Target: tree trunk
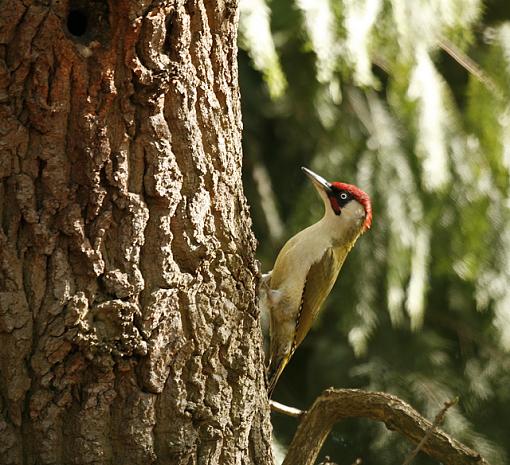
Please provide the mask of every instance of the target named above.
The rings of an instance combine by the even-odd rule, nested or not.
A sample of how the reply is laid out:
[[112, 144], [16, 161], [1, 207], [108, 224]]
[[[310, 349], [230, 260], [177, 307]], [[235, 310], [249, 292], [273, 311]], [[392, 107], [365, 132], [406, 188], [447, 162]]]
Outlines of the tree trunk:
[[150, 1], [137, 0], [9, 0], [1, 6], [0, 31], [0, 464], [271, 464], [269, 411], [264, 385], [260, 335], [255, 298], [257, 272], [253, 262], [255, 245], [241, 182], [241, 121], [236, 62], [237, 2], [233, 0]]

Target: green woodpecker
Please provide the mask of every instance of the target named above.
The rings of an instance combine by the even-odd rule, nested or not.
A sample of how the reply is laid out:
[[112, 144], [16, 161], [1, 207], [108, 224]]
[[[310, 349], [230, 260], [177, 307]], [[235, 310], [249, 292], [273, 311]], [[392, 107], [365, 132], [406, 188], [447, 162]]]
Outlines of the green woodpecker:
[[292, 237], [284, 246], [277, 257], [273, 270], [263, 276], [260, 289], [260, 303], [263, 331], [268, 326], [270, 335], [267, 372], [269, 397], [271, 396], [280, 375], [299, 344], [303, 341], [318, 313], [322, 304], [330, 292], [346, 257], [360, 235], [371, 227], [372, 211], [369, 195], [355, 186], [338, 182], [329, 182], [303, 166], [303, 170], [310, 179], [324, 202], [325, 214], [321, 220]]

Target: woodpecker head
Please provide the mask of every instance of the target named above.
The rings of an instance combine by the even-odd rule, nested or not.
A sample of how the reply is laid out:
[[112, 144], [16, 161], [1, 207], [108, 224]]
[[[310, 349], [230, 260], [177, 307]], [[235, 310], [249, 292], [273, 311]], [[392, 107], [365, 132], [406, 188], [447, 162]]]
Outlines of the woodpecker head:
[[366, 193], [354, 185], [338, 182], [329, 182], [317, 174], [303, 166], [302, 169], [311, 180], [314, 186], [319, 193], [324, 202], [326, 210], [326, 216], [331, 215], [338, 217], [347, 215], [355, 221], [360, 223], [361, 234], [371, 227], [372, 217], [372, 210], [370, 198]]

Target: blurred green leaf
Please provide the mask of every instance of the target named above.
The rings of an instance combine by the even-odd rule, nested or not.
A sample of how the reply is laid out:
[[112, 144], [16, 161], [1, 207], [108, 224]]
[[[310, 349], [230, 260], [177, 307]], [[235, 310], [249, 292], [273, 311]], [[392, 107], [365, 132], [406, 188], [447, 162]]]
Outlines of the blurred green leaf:
[[[371, 195], [374, 208], [373, 228], [361, 238], [349, 256], [317, 322], [285, 370], [275, 394], [277, 399], [305, 409], [323, 389], [331, 385], [382, 390], [401, 396], [432, 419], [446, 400], [459, 396], [459, 404], [447, 412], [445, 429], [482, 452], [494, 464], [506, 464], [510, 453], [510, 253], [510, 11], [506, 1], [453, 0], [259, 0], [251, 5], [257, 18], [250, 36], [243, 31], [241, 44], [249, 55], [240, 54], [240, 82], [242, 87], [246, 192], [253, 207], [254, 226], [260, 242], [259, 252], [266, 271], [270, 269], [280, 247], [289, 237], [321, 217], [322, 204], [298, 168], [306, 164], [327, 178], [357, 184]], [[337, 426], [325, 446], [324, 453], [350, 464], [359, 456], [365, 464], [400, 463], [409, 451], [409, 445], [377, 424], [353, 420]], [[274, 416], [275, 434], [285, 443], [291, 437], [295, 423]], [[256, 58], [260, 45], [251, 37], [272, 34], [263, 66]], [[276, 94], [267, 75], [277, 66], [287, 83]], [[424, 465], [433, 463], [422, 455], [412, 463]]]

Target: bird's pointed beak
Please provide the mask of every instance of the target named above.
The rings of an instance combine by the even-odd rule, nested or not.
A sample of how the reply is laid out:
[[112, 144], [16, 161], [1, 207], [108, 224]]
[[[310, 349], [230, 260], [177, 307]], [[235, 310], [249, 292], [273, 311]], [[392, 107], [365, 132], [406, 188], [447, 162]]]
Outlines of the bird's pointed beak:
[[319, 175], [315, 173], [309, 169], [305, 167], [300, 167], [310, 179], [315, 187], [320, 193], [324, 193], [328, 196], [332, 191], [331, 184]]

